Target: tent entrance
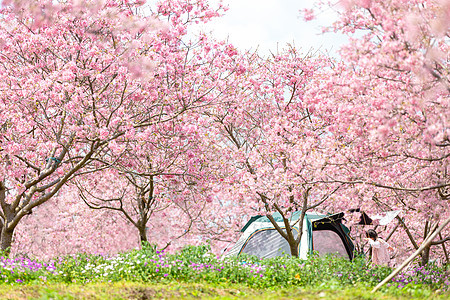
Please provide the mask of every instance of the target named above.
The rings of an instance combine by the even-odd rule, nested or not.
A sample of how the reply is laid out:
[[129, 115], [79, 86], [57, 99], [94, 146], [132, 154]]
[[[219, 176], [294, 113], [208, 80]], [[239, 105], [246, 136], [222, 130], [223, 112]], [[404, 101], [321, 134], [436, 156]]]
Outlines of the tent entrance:
[[354, 247], [348, 235], [348, 229], [342, 225], [343, 212], [338, 214], [332, 215], [312, 222], [312, 250], [317, 251], [320, 256], [328, 254], [335, 254], [338, 256], [353, 259], [353, 253]]
[[335, 254], [340, 257], [344, 257], [349, 258], [347, 251], [343, 243], [341, 238], [338, 234], [333, 231], [329, 230], [313, 230], [313, 250], [318, 252], [319, 256], [323, 256], [327, 254]]

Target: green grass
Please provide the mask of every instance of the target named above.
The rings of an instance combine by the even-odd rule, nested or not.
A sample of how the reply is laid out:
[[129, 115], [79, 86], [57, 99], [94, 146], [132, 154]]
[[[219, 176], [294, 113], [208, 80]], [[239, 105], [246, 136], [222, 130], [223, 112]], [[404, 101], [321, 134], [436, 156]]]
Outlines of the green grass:
[[279, 257], [271, 259], [261, 259], [249, 256], [221, 259], [211, 254], [207, 246], [193, 247], [189, 246], [174, 254], [161, 253], [151, 246], [110, 257], [95, 255], [79, 254], [47, 261], [34, 260], [24, 257], [9, 258], [0, 255], [0, 299], [169, 299], [189, 298], [214, 299], [232, 299], [236, 298], [261, 299], [402, 299], [450, 299], [448, 268], [431, 264], [425, 266], [413, 265], [393, 279], [376, 294], [369, 293], [373, 288], [393, 270], [387, 267], [372, 267], [364, 257], [358, 256], [352, 261], [332, 256], [320, 257], [312, 255], [306, 260], [289, 257]]
[[186, 283], [170, 282], [166, 284], [159, 284], [128, 282], [118, 282], [114, 283], [99, 283], [83, 285], [79, 284], [49, 284], [41, 285], [35, 284], [18, 286], [0, 285], [0, 299], [52, 299], [56, 300], [61, 299], [165, 299], [271, 299], [371, 299], [448, 299], [450, 294], [443, 294], [438, 291], [422, 290], [414, 294], [403, 294], [387, 291], [371, 294], [367, 287], [360, 286], [341, 288], [334, 287], [330, 284], [315, 288], [303, 288], [299, 287], [260, 289], [253, 289], [246, 286], [237, 284], [227, 285], [214, 285], [203, 283]]

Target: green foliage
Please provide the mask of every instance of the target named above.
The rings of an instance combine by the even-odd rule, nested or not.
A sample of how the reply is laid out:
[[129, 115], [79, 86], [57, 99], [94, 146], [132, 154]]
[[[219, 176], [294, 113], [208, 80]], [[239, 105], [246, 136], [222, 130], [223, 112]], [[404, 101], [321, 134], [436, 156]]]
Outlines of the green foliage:
[[341, 300], [348, 299], [371, 299], [375, 300], [382, 299], [424, 299], [427, 294], [426, 299], [448, 299], [448, 295], [436, 292], [421, 293], [417, 295], [410, 295], [399, 292], [378, 292], [372, 295], [369, 288], [358, 286], [341, 287], [337, 289], [332, 287], [300, 287], [292, 286], [288, 288], [254, 289], [241, 284], [231, 284], [224, 286], [207, 283], [181, 283], [177, 282], [151, 283], [129, 282], [122, 281], [117, 283], [65, 284], [56, 283], [43, 285], [39, 284], [15, 286], [7, 285], [0, 285], [0, 294], [3, 299], [9, 299], [13, 300], [24, 299], [109, 299], [217, 299], [270, 299], [274, 300], [283, 299], [337, 299]]
[[[220, 258], [210, 253], [210, 248], [206, 245], [197, 247], [189, 246], [174, 254], [168, 254], [158, 251], [154, 245], [147, 244], [142, 249], [120, 254], [112, 257], [81, 254], [59, 258], [47, 263], [23, 259], [3, 259], [1, 271], [0, 281], [7, 284], [22, 285], [26, 283], [61, 283], [72, 284], [128, 282], [154, 283], [206, 283], [225, 287], [235, 284], [240, 284], [253, 289], [287, 289], [296, 287], [337, 290], [351, 287], [372, 288], [393, 271], [387, 267], [369, 267], [364, 257], [357, 257], [352, 261], [332, 256], [320, 257], [315, 253], [306, 260], [302, 260], [288, 256], [262, 260], [256, 257], [244, 255], [232, 258]], [[448, 280], [444, 269], [434, 265], [424, 267], [412, 267], [395, 278], [384, 290], [392, 294], [407, 294], [417, 297], [430, 295], [433, 290], [448, 290]]]

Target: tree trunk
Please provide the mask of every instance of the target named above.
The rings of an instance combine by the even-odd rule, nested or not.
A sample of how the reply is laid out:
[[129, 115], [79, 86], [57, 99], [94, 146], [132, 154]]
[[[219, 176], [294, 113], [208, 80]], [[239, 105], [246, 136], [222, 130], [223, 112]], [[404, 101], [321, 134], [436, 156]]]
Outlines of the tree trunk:
[[138, 227], [139, 233], [140, 242], [141, 246], [148, 243], [148, 241], [146, 233], [146, 228], [145, 224], [143, 225], [141, 225]]
[[427, 246], [426, 246], [421, 254], [421, 266], [426, 266], [424, 265], [428, 264], [430, 255], [431, 245]]
[[297, 237], [294, 236], [295, 229], [291, 227], [289, 226], [290, 227], [286, 226], [286, 239], [289, 245], [291, 255], [298, 258], [299, 256], [299, 250], [298, 248], [301, 237], [301, 231], [299, 232]]
[[[425, 266], [429, 262], [430, 252], [432, 245], [430, 244], [426, 246], [425, 246], [421, 254], [421, 266]], [[431, 223], [430, 225], [427, 221], [425, 228], [424, 242], [431, 234], [433, 234], [438, 226], [439, 221], [435, 223], [434, 226], [431, 227]]]
[[291, 254], [293, 256], [298, 258], [299, 256], [298, 242], [297, 244], [294, 238], [294, 242], [293, 240], [291, 244], [291, 241], [288, 241], [289, 243]]
[[5, 225], [1, 230], [0, 239], [1, 250], [6, 256], [10, 256], [9, 255], [11, 248], [14, 231], [14, 229], [7, 229]]
[[[448, 266], [449, 262], [449, 257], [445, 246], [445, 242], [441, 244], [443, 245], [442, 246], [446, 260], [446, 263]], [[442, 239], [442, 235], [443, 234], [439, 233], [439, 237], [442, 241], [443, 237]]]

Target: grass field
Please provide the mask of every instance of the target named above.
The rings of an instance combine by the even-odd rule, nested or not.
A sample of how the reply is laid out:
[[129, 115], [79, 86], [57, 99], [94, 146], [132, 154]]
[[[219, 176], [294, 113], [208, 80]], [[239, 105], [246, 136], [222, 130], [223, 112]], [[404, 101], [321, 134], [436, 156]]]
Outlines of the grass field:
[[151, 246], [141, 249], [109, 256], [82, 254], [57, 258], [49, 261], [34, 260], [26, 257], [14, 257], [0, 256], [0, 299], [170, 299], [374, 299], [450, 299], [450, 281], [448, 267], [431, 264], [424, 266], [414, 264], [390, 281], [375, 294], [370, 293], [373, 287], [392, 272], [391, 268], [371, 266], [363, 256], [357, 256], [352, 261], [334, 256], [319, 257], [315, 254], [310, 255], [306, 261], [288, 256], [265, 259], [244, 255], [237, 257], [223, 259], [212, 254], [208, 246], [189, 246], [173, 254], [160, 252]]
[[137, 299], [141, 300], [148, 299], [322, 299], [438, 299], [450, 299], [450, 294], [437, 291], [430, 291], [422, 290], [412, 293], [379, 292], [374, 294], [370, 294], [370, 289], [357, 286], [352, 288], [336, 289], [331, 286], [315, 289], [291, 288], [252, 289], [240, 284], [222, 286], [216, 285], [193, 283], [192, 284], [172, 282], [165, 284], [150, 284], [127, 282], [117, 282], [115, 283], [100, 283], [83, 285], [79, 284], [55, 284], [37, 285], [39, 284], [16, 286], [0, 285], [0, 299], [7, 299], [80, 299]]

